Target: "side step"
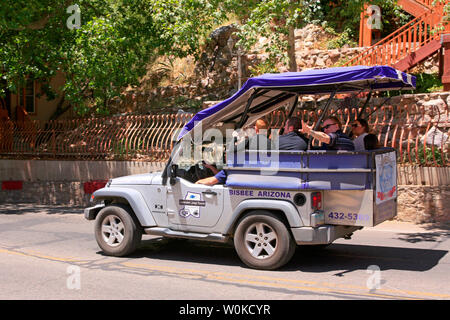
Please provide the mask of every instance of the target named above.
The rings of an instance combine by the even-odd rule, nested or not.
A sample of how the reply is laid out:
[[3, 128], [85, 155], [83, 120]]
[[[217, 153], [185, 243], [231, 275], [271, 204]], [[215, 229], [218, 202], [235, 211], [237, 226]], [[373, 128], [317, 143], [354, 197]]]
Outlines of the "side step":
[[208, 241], [219, 242], [224, 243], [228, 241], [229, 237], [222, 234], [216, 233], [204, 234], [206, 233], [198, 233], [178, 231], [167, 228], [154, 227], [144, 229], [144, 232], [149, 235], [154, 235], [175, 238], [182, 238], [196, 240], [203, 240]]

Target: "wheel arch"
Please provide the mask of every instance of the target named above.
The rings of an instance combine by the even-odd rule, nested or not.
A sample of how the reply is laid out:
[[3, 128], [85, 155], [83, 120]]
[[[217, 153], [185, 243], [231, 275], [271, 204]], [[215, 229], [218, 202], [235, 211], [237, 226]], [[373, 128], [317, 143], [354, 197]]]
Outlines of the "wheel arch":
[[126, 205], [130, 207], [135, 216], [139, 223], [143, 227], [147, 227], [156, 226], [156, 223], [149, 208], [148, 207], [142, 195], [139, 191], [133, 189], [127, 188], [104, 188], [96, 191], [93, 195], [95, 202], [104, 201], [107, 203], [116, 203]]
[[233, 213], [233, 218], [231, 222], [226, 229], [226, 234], [234, 234], [237, 226], [242, 219], [249, 213], [253, 211], [262, 210], [270, 212], [280, 218], [280, 219], [287, 227], [289, 229], [293, 227], [299, 227], [304, 226], [303, 222], [299, 213], [293, 204], [287, 201], [281, 200], [268, 200], [254, 199], [243, 201], [237, 206]]

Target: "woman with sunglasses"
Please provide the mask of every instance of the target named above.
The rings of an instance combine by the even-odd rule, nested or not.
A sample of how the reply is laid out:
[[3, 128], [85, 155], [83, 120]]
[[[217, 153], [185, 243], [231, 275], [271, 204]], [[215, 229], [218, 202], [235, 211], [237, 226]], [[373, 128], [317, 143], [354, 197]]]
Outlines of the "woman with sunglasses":
[[353, 122], [352, 127], [352, 134], [354, 138], [355, 150], [356, 151], [362, 151], [366, 150], [364, 143], [364, 139], [367, 135], [369, 132], [369, 127], [368, 123], [365, 119], [359, 118]]
[[310, 136], [322, 142], [322, 147], [319, 149], [330, 150], [343, 150], [352, 151], [356, 149], [353, 142], [347, 135], [342, 132], [342, 127], [340, 122], [337, 117], [331, 116], [333, 117], [329, 117], [323, 121], [322, 131], [317, 131], [313, 130], [313, 126], [309, 126], [302, 121], [302, 127], [301, 132]]

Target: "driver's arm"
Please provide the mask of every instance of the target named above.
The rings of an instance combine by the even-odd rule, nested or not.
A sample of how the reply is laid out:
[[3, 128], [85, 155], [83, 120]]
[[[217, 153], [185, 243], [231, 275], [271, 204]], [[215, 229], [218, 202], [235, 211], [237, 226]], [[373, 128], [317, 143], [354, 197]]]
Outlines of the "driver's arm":
[[206, 179], [201, 179], [196, 182], [196, 184], [202, 184], [212, 186], [219, 183], [224, 184], [226, 181], [227, 175], [226, 171], [222, 170], [219, 172], [215, 175], [216, 176], [205, 178]]
[[212, 177], [210, 177], [198, 180], [195, 184], [202, 184], [210, 186], [212, 186], [220, 182], [219, 181], [215, 176]]

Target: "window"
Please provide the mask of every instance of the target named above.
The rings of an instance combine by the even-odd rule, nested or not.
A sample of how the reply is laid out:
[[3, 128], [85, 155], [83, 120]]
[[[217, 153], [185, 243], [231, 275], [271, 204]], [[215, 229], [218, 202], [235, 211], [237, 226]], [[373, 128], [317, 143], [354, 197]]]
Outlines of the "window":
[[19, 94], [19, 102], [20, 106], [23, 106], [26, 112], [29, 113], [35, 113], [35, 82], [32, 80], [27, 79], [25, 88], [21, 88]]

